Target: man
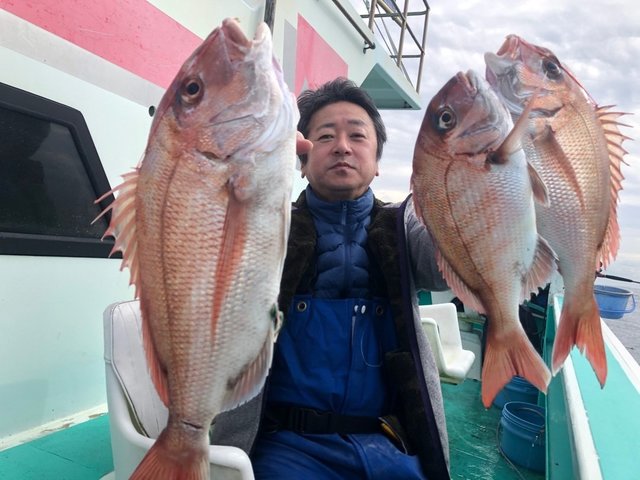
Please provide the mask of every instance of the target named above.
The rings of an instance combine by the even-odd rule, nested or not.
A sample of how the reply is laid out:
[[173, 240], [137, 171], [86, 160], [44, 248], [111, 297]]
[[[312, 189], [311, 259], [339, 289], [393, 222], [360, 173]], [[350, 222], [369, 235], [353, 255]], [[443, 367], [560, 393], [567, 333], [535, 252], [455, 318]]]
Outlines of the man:
[[[379, 113], [367, 93], [348, 80], [338, 79], [302, 94], [298, 101], [301, 117], [297, 129], [313, 144], [309, 152], [300, 156], [302, 174], [310, 183], [293, 205], [290, 236], [278, 302], [286, 317], [276, 345], [272, 366], [263, 395], [234, 417], [249, 424], [261, 407], [261, 427], [250, 451], [256, 479], [399, 479], [448, 478], [448, 446], [438, 373], [429, 345], [420, 326], [415, 287], [431, 290], [447, 288], [436, 268], [431, 239], [415, 215], [410, 201], [397, 205], [386, 205], [376, 199], [368, 186], [379, 172], [378, 164], [387, 135]], [[225, 443], [223, 433], [234, 421], [223, 419], [217, 427], [221, 439], [213, 443]], [[309, 149], [300, 139], [299, 152]]]

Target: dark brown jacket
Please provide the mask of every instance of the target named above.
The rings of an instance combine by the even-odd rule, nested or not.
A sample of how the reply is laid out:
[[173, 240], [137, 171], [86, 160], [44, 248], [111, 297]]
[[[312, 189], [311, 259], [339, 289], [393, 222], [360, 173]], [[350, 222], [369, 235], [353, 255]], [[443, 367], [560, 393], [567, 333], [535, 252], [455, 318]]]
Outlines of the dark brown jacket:
[[[373, 276], [376, 289], [385, 292], [391, 303], [399, 349], [388, 353], [385, 359], [385, 367], [399, 393], [399, 400], [396, 412], [421, 460], [425, 473], [431, 480], [448, 479], [449, 449], [439, 375], [429, 343], [422, 329], [419, 316], [416, 288], [427, 290], [442, 290], [447, 288], [436, 266], [435, 251], [431, 238], [414, 213], [412, 202], [410, 197], [401, 204], [388, 204], [375, 200], [368, 232], [367, 247], [377, 271]], [[293, 297], [314, 267], [316, 232], [303, 192], [293, 205], [287, 255], [282, 277], [279, 304], [281, 311], [287, 312]], [[212, 443], [238, 446], [250, 453], [257, 432], [262, 405], [262, 394], [250, 402], [217, 418], [212, 433]]]

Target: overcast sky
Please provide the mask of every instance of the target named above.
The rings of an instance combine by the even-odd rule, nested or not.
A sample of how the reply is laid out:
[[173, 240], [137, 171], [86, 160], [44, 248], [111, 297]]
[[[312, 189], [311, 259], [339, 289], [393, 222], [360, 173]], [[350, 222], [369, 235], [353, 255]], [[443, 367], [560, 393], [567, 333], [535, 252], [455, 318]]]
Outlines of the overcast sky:
[[[622, 244], [617, 259], [606, 272], [640, 281], [640, 92], [640, 10], [633, 0], [604, 1], [588, 0], [545, 0], [514, 2], [507, 0], [490, 2], [477, 0], [431, 0], [426, 59], [421, 87], [422, 102], [424, 107], [446, 81], [458, 72], [473, 69], [484, 74], [484, 52], [497, 51], [508, 34], [513, 33], [532, 43], [546, 47], [553, 51], [562, 63], [568, 66], [599, 105], [616, 105], [618, 110], [633, 113], [621, 120], [634, 128], [624, 128], [623, 133], [639, 140], [625, 142], [624, 147], [630, 152], [625, 157], [623, 189], [618, 214], [622, 232]], [[399, 200], [408, 193], [413, 149], [424, 111], [387, 111], [383, 112], [389, 138], [380, 165], [381, 175], [371, 185], [378, 196], [387, 200]]]

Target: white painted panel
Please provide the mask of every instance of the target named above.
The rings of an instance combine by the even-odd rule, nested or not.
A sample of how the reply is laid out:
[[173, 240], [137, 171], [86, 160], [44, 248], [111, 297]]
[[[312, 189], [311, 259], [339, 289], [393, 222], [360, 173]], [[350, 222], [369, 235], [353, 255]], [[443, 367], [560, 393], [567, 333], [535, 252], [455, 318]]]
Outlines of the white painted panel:
[[[0, 439], [105, 403], [105, 388], [102, 329], [102, 312], [111, 302], [133, 298], [133, 290], [128, 287], [128, 272], [119, 272], [119, 260], [17, 256], [0, 256], [0, 413]], [[151, 120], [146, 107], [82, 79], [4, 47], [0, 47], [0, 65], [11, 67], [0, 70], [0, 81], [69, 106], [82, 111], [112, 187], [121, 181], [118, 176], [137, 164], [144, 150]]]
[[128, 287], [128, 272], [119, 272], [119, 260], [18, 256], [0, 256], [0, 413], [0, 439], [106, 402], [103, 350], [102, 312], [111, 302], [133, 298], [133, 290]]
[[205, 37], [226, 18], [235, 18], [239, 20], [246, 34], [252, 36], [258, 24], [264, 17], [265, 0], [234, 0], [225, 2], [223, 9], [218, 2], [207, 0], [193, 0], [178, 2], [174, 0], [149, 0], [149, 2], [200, 37]]

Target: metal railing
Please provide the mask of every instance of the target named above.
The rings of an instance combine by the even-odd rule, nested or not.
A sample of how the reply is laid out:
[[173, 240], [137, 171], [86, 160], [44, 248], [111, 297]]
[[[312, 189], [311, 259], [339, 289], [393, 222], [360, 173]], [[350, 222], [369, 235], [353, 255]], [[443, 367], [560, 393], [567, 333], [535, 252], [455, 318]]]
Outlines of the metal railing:
[[[369, 32], [362, 28], [362, 22], [357, 19], [353, 19], [342, 5], [345, 0], [332, 0], [359, 33], [365, 42], [364, 50], [377, 48], [382, 43], [399, 68], [419, 94], [426, 48], [426, 40], [430, 7], [426, 0], [349, 0], [362, 19], [367, 20]], [[371, 36], [371, 32], [375, 32], [375, 36]]]

